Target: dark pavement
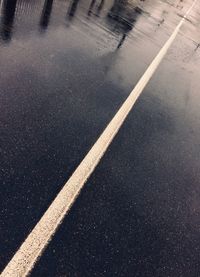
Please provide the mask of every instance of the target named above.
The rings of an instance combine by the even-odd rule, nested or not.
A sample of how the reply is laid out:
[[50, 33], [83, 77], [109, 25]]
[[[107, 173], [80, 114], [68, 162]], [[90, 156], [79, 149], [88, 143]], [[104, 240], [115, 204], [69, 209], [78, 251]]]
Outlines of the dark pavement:
[[[0, 51], [0, 102], [1, 106], [0, 121], [1, 184], [0, 203], [0, 269], [2, 270], [43, 214], [62, 187], [124, 101], [147, 67], [173, 31], [193, 1], [114, 1], [108, 0], [101, 1], [17, 0], [1, 0]], [[31, 276], [111, 276], [198, 277], [200, 273], [200, 185], [200, 128], [200, 88], [199, 77], [200, 55], [199, 42], [200, 6], [197, 4], [161, 65], [141, 96], [105, 155], [34, 269]]]

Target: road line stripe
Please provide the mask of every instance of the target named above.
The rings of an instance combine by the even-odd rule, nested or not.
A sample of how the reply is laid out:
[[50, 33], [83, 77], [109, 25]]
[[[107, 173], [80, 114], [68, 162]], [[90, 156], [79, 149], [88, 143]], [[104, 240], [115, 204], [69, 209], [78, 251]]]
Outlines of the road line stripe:
[[5, 268], [0, 277], [23, 277], [30, 273], [36, 262], [52, 238], [58, 227], [74, 202], [79, 194], [85, 183], [92, 173], [102, 157], [123, 123], [136, 101], [162, 61], [171, 45], [175, 39], [184, 21], [194, 6], [197, 0], [195, 0], [190, 8], [177, 26], [172, 34], [145, 72], [137, 84], [106, 128], [70, 178], [61, 190], [45, 213], [23, 243], [19, 249]]

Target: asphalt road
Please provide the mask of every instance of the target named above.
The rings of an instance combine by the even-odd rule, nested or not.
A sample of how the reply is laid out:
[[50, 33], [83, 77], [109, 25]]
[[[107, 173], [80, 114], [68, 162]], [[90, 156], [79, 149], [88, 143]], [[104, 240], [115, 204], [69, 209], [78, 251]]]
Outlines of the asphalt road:
[[[147, 1], [77, 0], [72, 1], [56, 0], [0, 0], [0, 7], [0, 151], [1, 159], [0, 178], [1, 182], [0, 199], [0, 271], [4, 268], [49, 206], [66, 181], [71, 175], [112, 118], [190, 6], [192, 1]], [[100, 163], [86, 184], [83, 190], [32, 272], [30, 276], [54, 276], [58, 277], [71, 276], [111, 276], [198, 277], [200, 273], [200, 185], [200, 93], [199, 73], [200, 59], [200, 32], [200, 6], [198, 2], [186, 21], [164, 60], [145, 89]]]

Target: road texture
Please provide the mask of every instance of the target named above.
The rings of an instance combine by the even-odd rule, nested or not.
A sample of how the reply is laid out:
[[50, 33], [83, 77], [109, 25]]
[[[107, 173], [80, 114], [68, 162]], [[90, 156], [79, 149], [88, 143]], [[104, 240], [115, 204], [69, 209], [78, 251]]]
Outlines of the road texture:
[[[0, 251], [0, 270], [4, 268], [36, 224], [115, 114], [159, 51], [168, 39], [193, 1], [79, 1], [37, 0], [28, 2], [20, 0], [3, 0], [1, 4], [0, 49], [0, 65], [1, 131], [0, 142], [1, 152]], [[33, 276], [199, 276], [200, 268], [199, 260], [200, 222], [199, 198], [200, 162], [199, 143], [200, 139], [199, 122], [200, 118], [199, 81], [200, 6], [197, 2], [184, 24], [164, 60], [145, 89], [100, 163], [86, 184], [83, 190], [30, 275]]]

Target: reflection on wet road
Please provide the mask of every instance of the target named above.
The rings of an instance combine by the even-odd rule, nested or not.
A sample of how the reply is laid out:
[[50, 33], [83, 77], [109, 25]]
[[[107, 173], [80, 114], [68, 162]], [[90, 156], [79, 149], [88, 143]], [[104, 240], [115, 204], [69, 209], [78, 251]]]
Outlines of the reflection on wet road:
[[3, 40], [8, 41], [11, 39], [12, 33], [13, 24], [14, 20], [15, 12], [16, 8], [17, 0], [13, 0], [15, 1], [5, 1], [0, 5], [2, 5], [1, 10], [2, 8], [2, 14], [1, 31], [1, 36]]
[[[0, 120], [1, 181], [0, 222], [0, 268], [3, 269], [88, 151], [121, 105], [190, 6], [192, 1], [164, 1], [74, 0], [70, 1], [56, 0], [0, 0], [0, 101], [1, 105]], [[200, 8], [198, 2], [164, 61], [147, 87], [102, 161], [94, 173], [32, 273], [33, 276], [198, 276], [199, 269], [199, 204], [200, 200], [199, 181], [199, 124], [200, 112], [198, 70], [200, 61], [199, 48], [200, 38], [199, 34]]]
[[44, 3], [44, 5], [41, 16], [40, 25], [43, 30], [45, 30], [48, 26], [49, 22], [52, 9], [53, 1], [54, 0], [46, 0]]

